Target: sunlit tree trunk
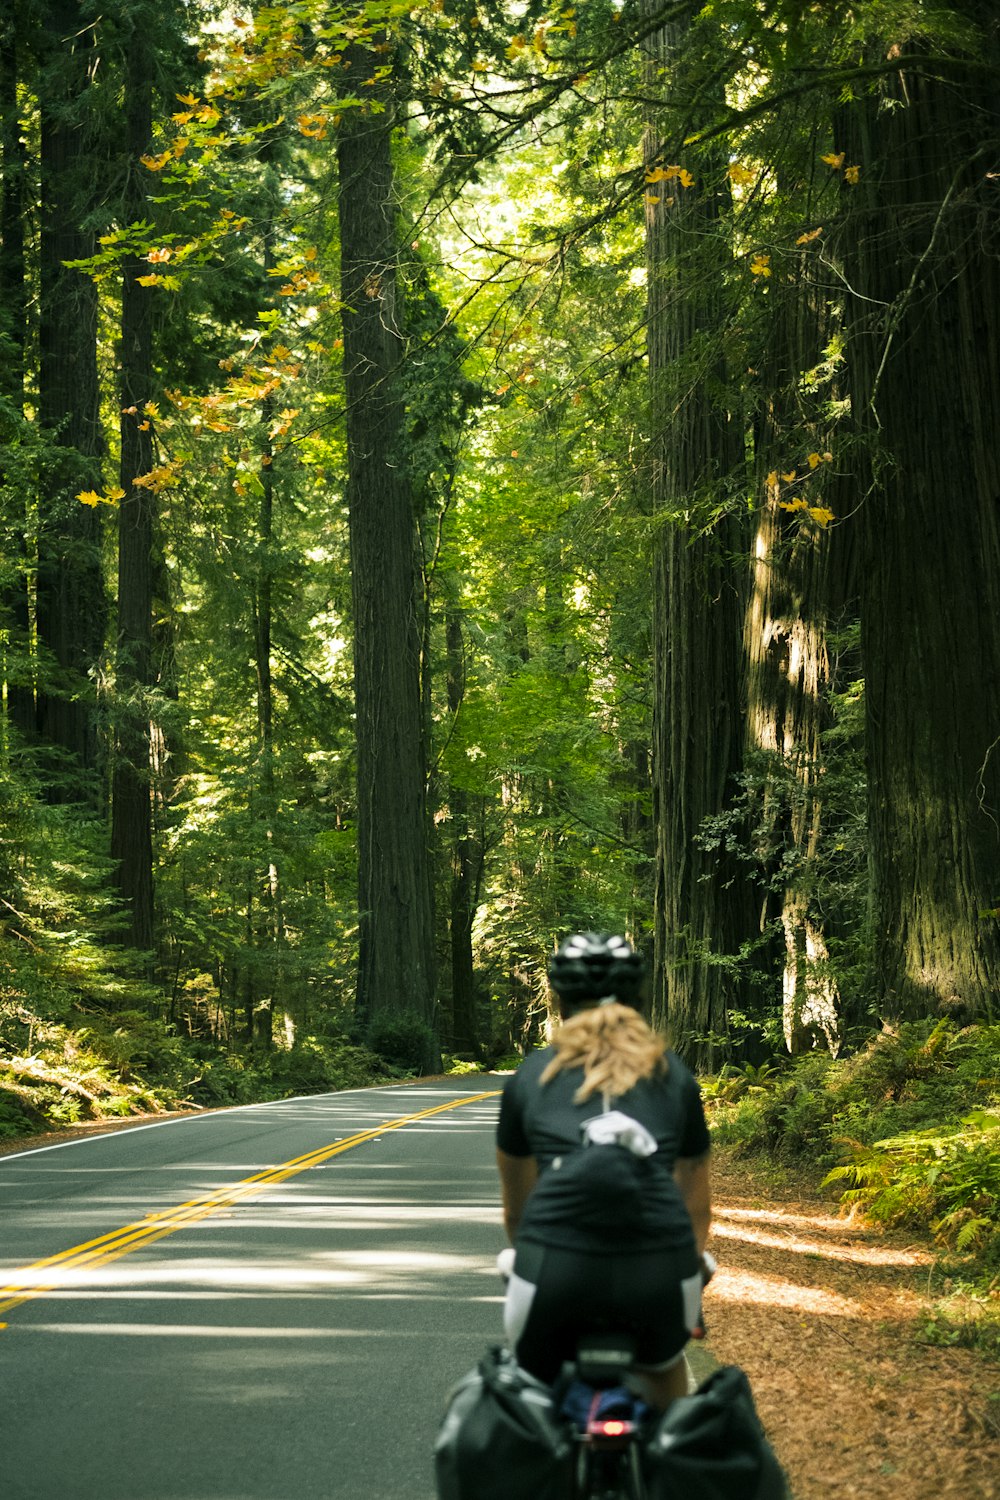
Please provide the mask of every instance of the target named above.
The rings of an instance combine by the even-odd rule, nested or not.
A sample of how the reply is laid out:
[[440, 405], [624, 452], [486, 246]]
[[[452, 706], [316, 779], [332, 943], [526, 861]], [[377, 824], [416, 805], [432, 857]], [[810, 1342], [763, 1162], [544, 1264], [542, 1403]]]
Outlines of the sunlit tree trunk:
[[[710, 151], [681, 150], [691, 122], [685, 98], [692, 97], [687, 21], [671, 21], [647, 41], [644, 74], [647, 97], [664, 99], [662, 110], [651, 106], [643, 151], [647, 169], [648, 360], [651, 389], [651, 486], [656, 523], [654, 547], [654, 790], [657, 825], [654, 1012], [690, 1058], [709, 1063], [727, 1047], [729, 1009], [738, 989], [732, 966], [717, 960], [737, 952], [752, 930], [752, 909], [743, 877], [724, 846], [707, 851], [698, 841], [705, 821], [728, 809], [742, 755], [741, 654], [745, 537], [725, 501], [742, 446], [742, 434], [727, 409], [722, 358], [726, 311], [722, 292], [730, 253], [726, 228], [725, 165]], [[655, 175], [680, 164], [694, 181]]]
[[[482, 849], [472, 830], [472, 799], [464, 789], [452, 782], [448, 791], [451, 837], [450, 918], [449, 928], [451, 965], [451, 1046], [454, 1053], [472, 1055], [478, 1052], [478, 1029], [473, 941], [473, 932], [482, 868]], [[448, 609], [446, 623], [447, 687], [449, 713], [454, 718], [461, 710], [465, 679], [464, 646], [461, 615], [457, 607]]]
[[758, 753], [763, 792], [764, 858], [775, 874], [779, 866], [789, 872], [781, 890], [762, 905], [761, 925], [765, 930], [773, 914], [780, 922], [782, 937], [782, 1018], [785, 1043], [791, 1054], [807, 1050], [818, 1042], [837, 1053], [842, 1031], [838, 986], [831, 969], [824, 923], [811, 890], [823, 819], [823, 754], [820, 735], [827, 722], [831, 669], [826, 633], [831, 617], [840, 620], [849, 592], [851, 522], [841, 516], [830, 528], [804, 511], [787, 509], [797, 501], [842, 510], [832, 493], [834, 472], [828, 465], [828, 433], [819, 429], [813, 413], [803, 409], [802, 375], [817, 364], [830, 336], [825, 303], [806, 274], [794, 285], [780, 284], [771, 294], [768, 346], [762, 374], [763, 405], [756, 435], [759, 501], [751, 562], [751, 583], [745, 630], [747, 665], [747, 733], [750, 750]]
[[409, 1010], [433, 1025], [435, 992], [432, 906], [425, 807], [425, 750], [422, 721], [416, 527], [405, 461], [401, 365], [404, 356], [396, 306], [397, 237], [391, 149], [392, 99], [383, 86], [369, 86], [385, 56], [355, 44], [345, 56], [347, 89], [384, 106], [382, 113], [354, 107], [345, 109], [338, 134], [339, 204], [347, 429], [356, 708], [360, 943], [357, 1009], [366, 1023], [382, 1012]]
[[847, 263], [855, 417], [872, 439], [874, 483], [863, 499], [863, 610], [876, 984], [887, 1018], [949, 1013], [962, 1017], [995, 1017], [1000, 984], [1000, 455], [995, 428], [1000, 399], [1000, 190], [997, 185], [1000, 156], [1000, 15], [987, 0], [969, 0], [957, 10], [981, 28], [973, 68], [930, 79], [907, 65], [909, 42], [880, 50], [900, 63], [879, 94], [845, 113], [844, 168], [858, 167], [856, 186], [845, 182]]

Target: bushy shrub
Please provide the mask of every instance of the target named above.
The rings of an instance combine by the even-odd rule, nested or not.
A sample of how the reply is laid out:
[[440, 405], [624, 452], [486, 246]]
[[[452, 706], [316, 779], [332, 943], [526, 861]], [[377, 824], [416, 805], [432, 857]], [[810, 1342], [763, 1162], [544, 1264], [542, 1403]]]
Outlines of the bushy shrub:
[[780, 1158], [809, 1160], [826, 1169], [824, 1182], [839, 1189], [843, 1203], [859, 1205], [874, 1221], [929, 1228], [943, 1244], [958, 1252], [973, 1254], [988, 1265], [1000, 1265], [1000, 1026], [959, 1027], [945, 1020], [906, 1024], [881, 1032], [853, 1057], [837, 1062], [819, 1054], [793, 1061], [781, 1075], [763, 1079], [735, 1102], [726, 1099], [725, 1079], [706, 1088], [718, 1140], [747, 1153], [761, 1151]]
[[436, 1064], [436, 1042], [432, 1029], [420, 1015], [413, 1011], [403, 1011], [396, 1013], [386, 1013], [375, 1016], [369, 1026], [367, 1037], [368, 1047], [392, 1068], [415, 1074], [430, 1071]]

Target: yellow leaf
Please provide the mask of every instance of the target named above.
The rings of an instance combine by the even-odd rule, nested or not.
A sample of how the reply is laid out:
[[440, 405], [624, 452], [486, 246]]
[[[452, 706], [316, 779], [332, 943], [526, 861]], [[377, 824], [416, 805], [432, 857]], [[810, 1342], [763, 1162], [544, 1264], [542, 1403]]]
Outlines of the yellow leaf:
[[685, 188], [689, 188], [694, 185], [695, 179], [691, 173], [686, 169], [680, 169], [678, 174], [681, 185]]
[[778, 501], [779, 507], [791, 513], [807, 509], [807, 502], [800, 497], [797, 497], [790, 501]]
[[807, 457], [807, 459], [810, 469], [815, 470], [822, 461], [821, 456], [818, 452], [811, 452]]
[[770, 266], [770, 258], [768, 255], [756, 254], [751, 262], [750, 269], [752, 275], [764, 277], [770, 277], [772, 273]]
[[846, 168], [844, 172], [845, 180], [854, 186], [858, 183], [860, 175], [860, 166], [853, 165]]
[[151, 287], [159, 284], [162, 279], [158, 274], [154, 273], [135, 278], [138, 284], [145, 287]]
[[101, 497], [96, 491], [85, 491], [77, 494], [76, 498], [81, 503], [90, 507], [96, 507], [101, 501]]
[[142, 164], [149, 170], [155, 172], [162, 170], [169, 161], [173, 159], [173, 152], [168, 150], [157, 156], [145, 155], [141, 155], [139, 159]]
[[756, 175], [753, 171], [738, 163], [731, 163], [728, 169], [728, 175], [735, 186], [746, 186], [756, 180]]
[[796, 471], [792, 471], [781, 474], [781, 478], [784, 483], [792, 483], [796, 478]]
[[645, 196], [645, 202], [650, 205], [654, 205], [661, 202], [661, 198], [657, 195], [647, 193]]
[[142, 421], [138, 426], [138, 430], [141, 432], [145, 432], [150, 430], [151, 425], [149, 421]]
[[314, 246], [310, 246], [305, 250], [304, 255], [305, 260], [311, 262], [315, 261], [317, 257], [317, 248]]
[[823, 225], [813, 230], [800, 235], [795, 242], [797, 246], [807, 245], [817, 239], [823, 232]]
[[181, 94], [177, 93], [175, 97], [182, 103], [192, 108], [198, 105], [199, 101], [198, 97], [191, 94]]
[[777, 487], [778, 481], [778, 476], [777, 471], [773, 470], [767, 474], [765, 483], [768, 488], [773, 488]]
[[827, 526], [835, 517], [833, 512], [826, 507], [816, 506], [810, 506], [809, 513], [812, 519], [818, 524], [823, 527]]
[[114, 503], [124, 498], [126, 491], [118, 486], [113, 486], [108, 489], [105, 497], [106, 503]]
[[164, 263], [170, 260], [173, 254], [172, 249], [165, 247], [158, 249], [152, 249], [145, 257], [149, 263], [154, 264]]
[[842, 151], [839, 153], [831, 153], [824, 155], [821, 159], [832, 168], [835, 170], [840, 170], [844, 162], [846, 153]]

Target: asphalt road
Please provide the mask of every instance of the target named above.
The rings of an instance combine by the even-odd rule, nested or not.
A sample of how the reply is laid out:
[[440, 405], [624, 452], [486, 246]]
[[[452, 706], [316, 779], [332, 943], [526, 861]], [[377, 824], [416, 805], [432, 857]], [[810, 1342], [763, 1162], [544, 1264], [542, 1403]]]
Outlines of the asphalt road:
[[[432, 1444], [449, 1388], [500, 1335], [501, 1296], [493, 1261], [503, 1242], [492, 1141], [497, 1099], [458, 1103], [502, 1083], [482, 1077], [402, 1088], [369, 1090], [214, 1112], [0, 1158], [0, 1495], [11, 1500], [433, 1500]], [[395, 1129], [389, 1122], [435, 1110]]]

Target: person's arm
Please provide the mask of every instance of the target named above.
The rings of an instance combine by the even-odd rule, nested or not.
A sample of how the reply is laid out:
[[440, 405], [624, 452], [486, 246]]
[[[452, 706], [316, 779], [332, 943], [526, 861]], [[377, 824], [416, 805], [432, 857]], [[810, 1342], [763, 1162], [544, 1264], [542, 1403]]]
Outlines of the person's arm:
[[711, 1202], [709, 1172], [709, 1157], [707, 1153], [699, 1158], [677, 1158], [674, 1168], [674, 1177], [682, 1195], [693, 1225], [698, 1253], [704, 1254], [711, 1222]]
[[498, 1147], [497, 1152], [497, 1162], [500, 1176], [504, 1225], [510, 1242], [514, 1242], [526, 1202], [537, 1180], [538, 1174], [536, 1158], [532, 1156], [511, 1156]]

